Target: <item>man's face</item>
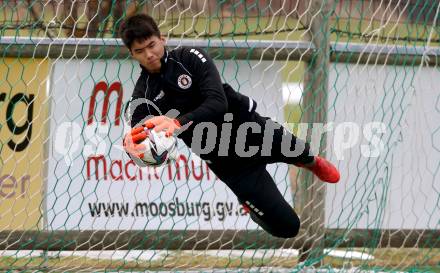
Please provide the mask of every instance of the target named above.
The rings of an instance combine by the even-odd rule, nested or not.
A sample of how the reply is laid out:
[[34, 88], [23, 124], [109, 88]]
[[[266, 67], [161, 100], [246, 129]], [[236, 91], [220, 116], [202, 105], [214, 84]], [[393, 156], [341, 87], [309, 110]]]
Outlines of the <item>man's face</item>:
[[152, 73], [156, 73], [160, 71], [161, 65], [161, 61], [160, 61], [164, 54], [165, 38], [163, 37], [152, 36], [145, 40], [141, 41], [135, 40], [131, 46], [130, 52], [133, 58], [139, 62], [145, 69]]

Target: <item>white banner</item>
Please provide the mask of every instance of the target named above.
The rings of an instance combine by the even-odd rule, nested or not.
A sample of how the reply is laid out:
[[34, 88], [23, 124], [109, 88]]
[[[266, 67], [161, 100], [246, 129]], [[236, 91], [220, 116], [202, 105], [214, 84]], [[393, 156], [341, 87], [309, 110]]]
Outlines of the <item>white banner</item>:
[[[125, 125], [121, 114], [132, 93], [134, 84], [141, 72], [137, 63], [124, 60], [58, 60], [54, 66], [52, 77], [51, 142], [47, 196], [47, 206], [48, 228], [54, 230], [122, 230], [131, 229], [140, 230], [175, 229], [253, 229], [257, 227], [244, 212], [233, 193], [210, 171], [206, 164], [188, 150], [183, 142], [179, 142], [180, 156], [177, 169], [175, 164], [159, 168], [137, 168], [121, 148]], [[279, 75], [280, 65], [269, 62], [235, 62], [217, 62], [220, 72], [225, 80], [241, 92], [250, 94], [260, 104], [257, 110], [263, 115], [268, 115], [282, 122], [282, 103], [281, 80]], [[290, 187], [286, 165], [275, 164], [268, 167], [287, 200], [292, 203]]]
[[440, 217], [438, 202], [440, 188], [438, 166], [440, 155], [438, 131], [440, 120], [438, 87], [440, 83], [440, 72], [435, 68], [423, 68], [419, 70], [413, 67], [345, 64], [332, 64], [330, 71], [328, 106], [328, 120], [334, 123], [328, 141], [328, 157], [337, 164], [341, 172], [341, 183], [327, 187], [326, 210], [326, 226], [333, 228], [402, 229], [437, 229]]

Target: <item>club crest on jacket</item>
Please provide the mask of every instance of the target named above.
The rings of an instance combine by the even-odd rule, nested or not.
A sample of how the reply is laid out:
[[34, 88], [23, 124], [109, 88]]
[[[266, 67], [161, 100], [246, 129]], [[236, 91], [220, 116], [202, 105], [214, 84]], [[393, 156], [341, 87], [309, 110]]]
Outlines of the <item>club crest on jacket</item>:
[[192, 82], [192, 81], [191, 77], [185, 74], [183, 74], [178, 77], [178, 83], [179, 87], [183, 89], [187, 89], [191, 86]]

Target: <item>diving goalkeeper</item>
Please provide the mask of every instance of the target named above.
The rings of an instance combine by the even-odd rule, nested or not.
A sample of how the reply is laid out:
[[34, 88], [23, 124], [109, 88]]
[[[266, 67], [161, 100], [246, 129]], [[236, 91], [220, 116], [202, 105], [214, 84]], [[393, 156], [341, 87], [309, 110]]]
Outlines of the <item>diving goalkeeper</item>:
[[[178, 133], [178, 137], [207, 163], [210, 168], [234, 193], [242, 205], [249, 211], [251, 218], [265, 230], [276, 237], [289, 238], [297, 235], [300, 225], [300, 221], [296, 213], [278, 190], [273, 179], [266, 169], [267, 164], [281, 162], [308, 169], [322, 181], [333, 183], [339, 182], [340, 175], [337, 169], [325, 159], [311, 154], [309, 144], [297, 138], [271, 119], [261, 116], [256, 110], [257, 105], [254, 100], [237, 92], [227, 84], [222, 84], [220, 76], [213, 61], [203, 50], [193, 47], [183, 47], [173, 50], [167, 50], [165, 38], [161, 34], [155, 21], [149, 15], [139, 14], [125, 19], [120, 28], [120, 35], [132, 58], [140, 63], [141, 73], [137, 81], [126, 113], [129, 117], [132, 130], [124, 136], [124, 147], [131, 157], [142, 157], [144, 147], [140, 143], [148, 137], [144, 127], [158, 131], [165, 131], [169, 136]], [[208, 123], [216, 126], [215, 144], [208, 142], [208, 135], [197, 129], [197, 124]], [[285, 148], [286, 138], [290, 147], [295, 147], [293, 153]], [[139, 99], [149, 102], [140, 104], [133, 103]], [[207, 145], [212, 145], [211, 149], [202, 149]]]

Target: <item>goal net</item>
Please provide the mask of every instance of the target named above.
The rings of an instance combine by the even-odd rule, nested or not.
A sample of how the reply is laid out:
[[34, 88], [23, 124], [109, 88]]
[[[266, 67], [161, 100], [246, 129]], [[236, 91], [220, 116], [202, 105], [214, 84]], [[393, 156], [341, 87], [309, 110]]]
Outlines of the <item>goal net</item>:
[[[345, 269], [353, 267], [373, 271], [436, 271], [440, 261], [440, 175], [440, 96], [437, 90], [440, 74], [438, 69], [440, 5], [438, 1], [416, 0], [388, 1], [364, 0], [342, 1], [296, 1], [267, 0], [213, 1], [201, 0], [115, 1], [106, 0], [24, 1], [0, 1], [0, 46], [3, 58], [0, 64], [0, 268], [19, 270], [91, 271], [108, 270], [260, 270]], [[302, 169], [284, 164], [273, 164], [266, 166], [282, 194], [300, 216], [302, 225], [297, 238], [285, 239], [271, 237], [254, 223], [232, 192], [215, 176], [206, 163], [190, 151], [183, 143], [178, 144], [178, 159], [165, 167], [137, 168], [122, 149], [122, 136], [130, 129], [122, 117], [141, 69], [122, 45], [117, 29], [124, 17], [138, 13], [148, 13], [154, 17], [167, 41], [168, 50], [183, 46], [205, 49], [214, 60], [222, 79], [236, 90], [253, 98], [261, 115], [274, 119], [311, 144], [313, 151], [322, 154], [342, 171], [339, 184], [324, 184]]]

